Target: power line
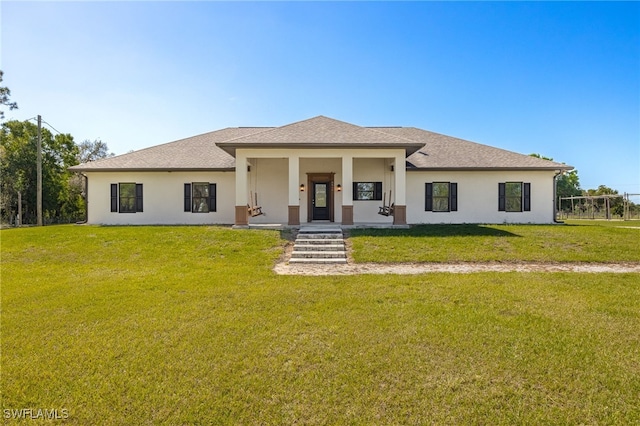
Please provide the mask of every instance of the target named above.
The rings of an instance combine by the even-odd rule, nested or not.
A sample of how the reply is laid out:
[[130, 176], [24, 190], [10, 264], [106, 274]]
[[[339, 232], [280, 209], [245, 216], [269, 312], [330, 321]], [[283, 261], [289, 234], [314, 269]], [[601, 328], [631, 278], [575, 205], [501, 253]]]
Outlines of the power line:
[[41, 121], [46, 124], [48, 126], [58, 134], [62, 134], [61, 132], [54, 128], [54, 127], [44, 120]]
[[[41, 123], [43, 123], [45, 124], [58, 134], [62, 134], [63, 133], [59, 131], [49, 123], [44, 120], [41, 117], [40, 119]], [[26, 120], [24, 121], [37, 121], [39, 116], [37, 117], [33, 117]]]

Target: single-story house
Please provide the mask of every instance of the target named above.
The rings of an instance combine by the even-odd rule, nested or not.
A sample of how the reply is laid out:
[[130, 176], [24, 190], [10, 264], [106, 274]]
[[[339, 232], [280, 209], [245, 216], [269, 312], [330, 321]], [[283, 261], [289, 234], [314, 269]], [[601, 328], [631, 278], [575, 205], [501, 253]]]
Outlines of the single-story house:
[[83, 173], [87, 180], [88, 223], [100, 224], [232, 224], [241, 227], [253, 224], [277, 224], [294, 226], [316, 222], [331, 222], [344, 225], [375, 224], [382, 225], [480, 223], [553, 223], [555, 218], [555, 177], [571, 166], [472, 142], [412, 127], [362, 127], [322, 116], [278, 127], [247, 127], [227, 128], [113, 157], [74, 166], [70, 170]]

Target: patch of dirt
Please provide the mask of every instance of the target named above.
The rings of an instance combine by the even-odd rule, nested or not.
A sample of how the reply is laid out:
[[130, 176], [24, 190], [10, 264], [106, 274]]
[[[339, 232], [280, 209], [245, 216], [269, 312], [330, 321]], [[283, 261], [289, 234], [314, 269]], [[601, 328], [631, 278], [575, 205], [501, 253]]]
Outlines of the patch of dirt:
[[308, 264], [304, 265], [292, 264], [282, 260], [275, 265], [274, 270], [279, 275], [309, 275], [318, 276], [341, 275], [372, 274], [396, 274], [407, 275], [431, 273], [465, 273], [488, 272], [569, 272], [592, 273], [640, 273], [640, 264], [634, 263], [610, 263], [604, 264], [582, 263], [468, 263], [414, 263], [392, 264], [363, 263], [359, 264], [352, 263], [327, 265], [319, 264]]
[[280, 275], [301, 275], [324, 276], [368, 274], [387, 274], [410, 275], [430, 273], [466, 273], [489, 272], [566, 272], [589, 273], [640, 273], [640, 263], [537, 263], [518, 262], [510, 263], [493, 262], [477, 263], [470, 262], [450, 263], [405, 263], [391, 264], [369, 263], [355, 263], [351, 255], [352, 247], [348, 231], [344, 230], [343, 234], [347, 256], [347, 264], [288, 264], [293, 249], [296, 233], [286, 234], [286, 242], [283, 252], [273, 270]]

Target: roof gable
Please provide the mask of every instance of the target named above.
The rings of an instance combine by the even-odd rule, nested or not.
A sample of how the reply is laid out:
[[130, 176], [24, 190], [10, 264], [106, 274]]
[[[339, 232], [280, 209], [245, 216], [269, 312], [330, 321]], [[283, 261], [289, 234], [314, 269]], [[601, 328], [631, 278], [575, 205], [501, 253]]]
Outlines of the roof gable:
[[388, 133], [383, 132], [370, 128], [362, 127], [323, 116], [318, 116], [313, 118], [233, 139], [217, 144], [222, 148], [233, 155], [236, 148], [247, 147], [312, 147], [316, 148], [329, 147], [362, 147], [371, 148], [382, 147], [386, 148], [391, 147], [406, 148], [411, 154], [421, 146], [418, 142]]

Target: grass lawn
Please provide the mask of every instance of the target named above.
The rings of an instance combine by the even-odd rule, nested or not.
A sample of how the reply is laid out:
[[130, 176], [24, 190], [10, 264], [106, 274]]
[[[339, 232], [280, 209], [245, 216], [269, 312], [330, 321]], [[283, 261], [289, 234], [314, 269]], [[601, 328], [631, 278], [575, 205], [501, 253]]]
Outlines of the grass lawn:
[[415, 226], [408, 230], [390, 229], [354, 229], [351, 234], [353, 257], [356, 262], [395, 263], [402, 262], [593, 262], [597, 263], [620, 262], [640, 262], [640, 221], [573, 221], [563, 225], [434, 225]]
[[[68, 424], [492, 424], [637, 424], [640, 420], [640, 274], [545, 274], [527, 273], [432, 274], [413, 276], [276, 276], [271, 270], [285, 241], [277, 231], [239, 231], [216, 227], [121, 227], [55, 226], [1, 231], [1, 380], [3, 420], [12, 425], [11, 410], [66, 409]], [[513, 226], [488, 231], [515, 235], [470, 235], [471, 240], [483, 245], [488, 238], [541, 243], [534, 228]], [[565, 237], [609, 240], [613, 227], [552, 227], [557, 245]], [[416, 247], [426, 247], [428, 239], [450, 246], [469, 247], [475, 244], [447, 241], [461, 236], [420, 235], [411, 230], [409, 238]], [[613, 233], [627, 247], [632, 236]], [[379, 237], [355, 236], [393, 241], [398, 235]], [[636, 257], [619, 254], [626, 262]]]

